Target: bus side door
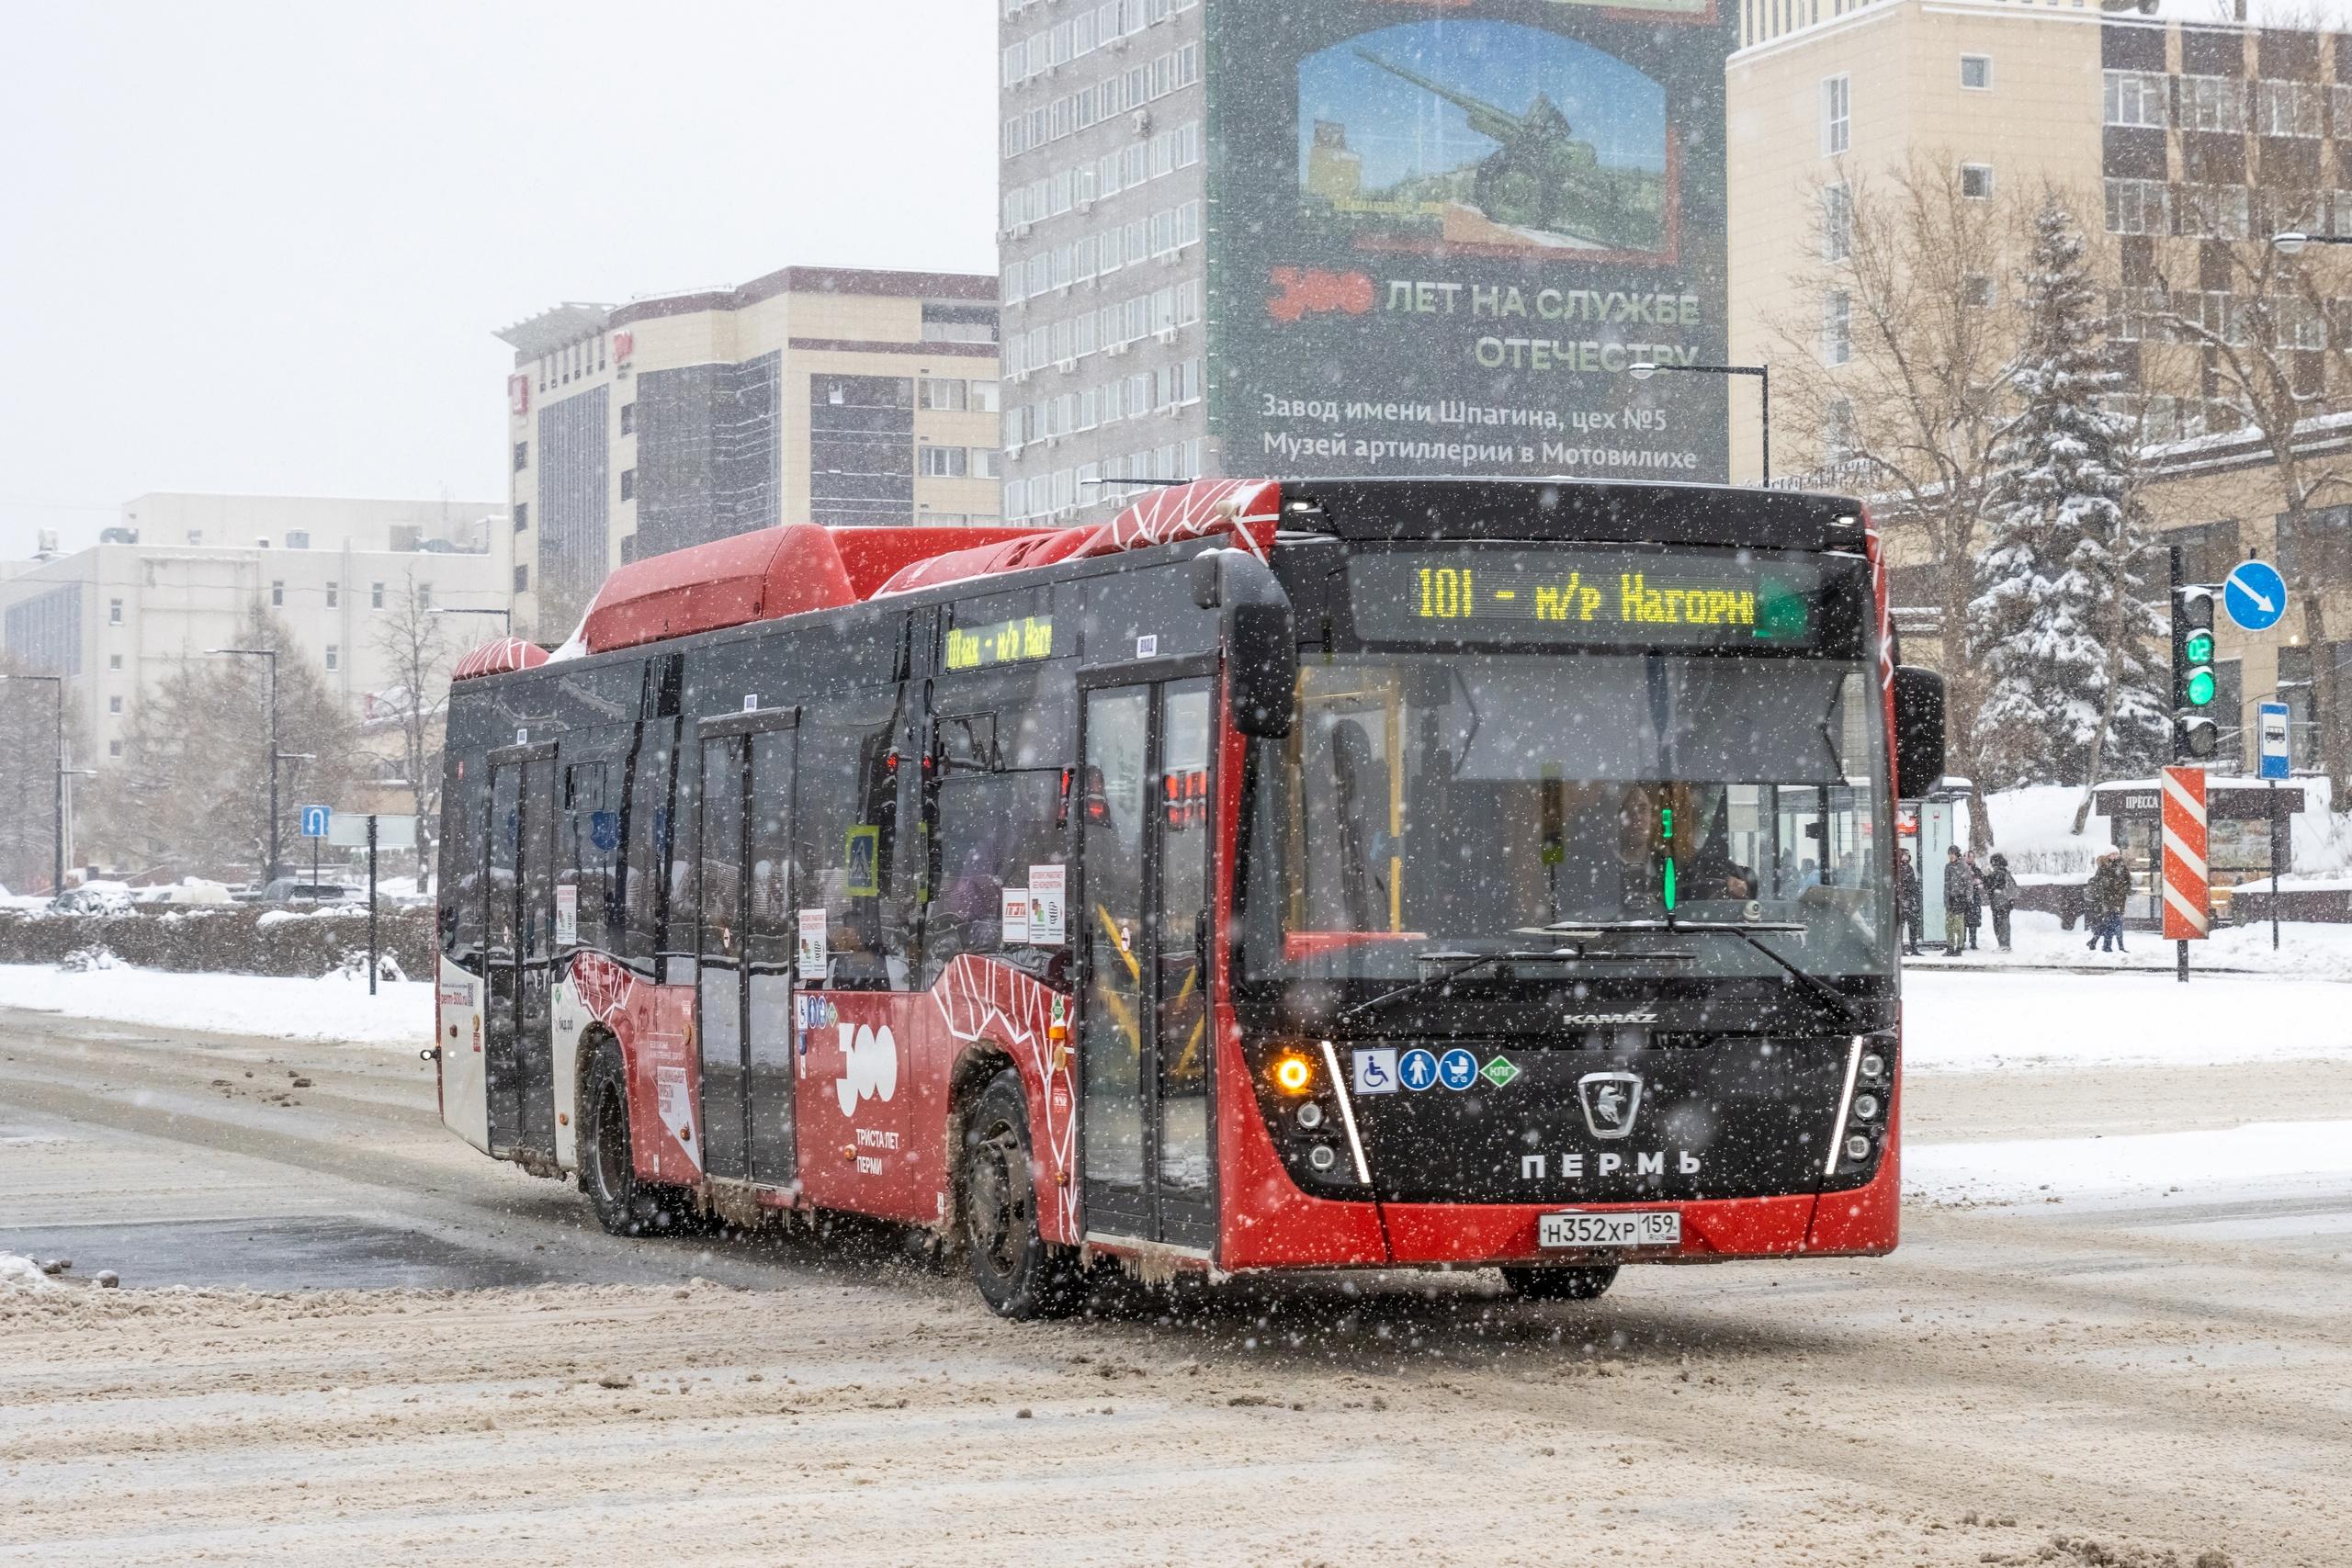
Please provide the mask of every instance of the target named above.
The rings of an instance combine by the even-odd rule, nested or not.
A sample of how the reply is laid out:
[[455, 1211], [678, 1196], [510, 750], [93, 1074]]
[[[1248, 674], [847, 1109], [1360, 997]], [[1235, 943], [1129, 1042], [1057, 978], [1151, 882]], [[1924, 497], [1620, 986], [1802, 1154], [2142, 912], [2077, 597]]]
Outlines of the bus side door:
[[492, 1153], [503, 1158], [523, 1153], [553, 1161], [556, 1156], [551, 991], [555, 964], [556, 747], [546, 742], [492, 752], [491, 816], [484, 893], [487, 901], [484, 1051]]
[[1209, 925], [1213, 728], [1211, 679], [1189, 662], [1168, 669], [1170, 680], [1121, 673], [1082, 686], [1080, 883], [1079, 893], [1080, 1129], [1087, 1234], [1206, 1250], [1215, 1241], [1210, 1022], [1204, 963]]

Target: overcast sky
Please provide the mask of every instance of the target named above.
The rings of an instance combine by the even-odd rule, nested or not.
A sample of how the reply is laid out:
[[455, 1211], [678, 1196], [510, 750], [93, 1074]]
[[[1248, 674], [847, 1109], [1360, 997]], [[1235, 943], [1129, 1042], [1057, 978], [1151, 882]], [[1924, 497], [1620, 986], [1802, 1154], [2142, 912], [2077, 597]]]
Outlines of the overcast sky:
[[9, 68], [0, 120], [0, 558], [22, 558], [40, 527], [87, 543], [125, 500], [149, 490], [475, 499], [503, 497], [503, 377], [512, 358], [493, 332], [560, 299], [605, 300], [741, 281], [790, 264], [994, 272], [996, 6], [982, 0], [672, 0], [659, 6], [604, 0], [204, 1], [78, 3], [6, 7]]

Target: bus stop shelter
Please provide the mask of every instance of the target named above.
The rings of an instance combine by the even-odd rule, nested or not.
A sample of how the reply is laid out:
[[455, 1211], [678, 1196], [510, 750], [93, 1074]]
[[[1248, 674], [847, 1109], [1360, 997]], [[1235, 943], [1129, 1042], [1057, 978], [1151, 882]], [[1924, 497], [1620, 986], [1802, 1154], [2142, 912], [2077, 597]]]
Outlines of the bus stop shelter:
[[[2291, 865], [2290, 822], [2305, 803], [2302, 785], [2208, 774], [2207, 784], [2209, 831], [2208, 865], [2217, 909], [2227, 909], [2227, 888], [2271, 876], [2274, 863], [2282, 871]], [[2100, 784], [2094, 791], [2095, 808], [2110, 820], [2112, 842], [2122, 851], [2133, 879], [2133, 896], [2126, 914], [2135, 923], [2154, 923], [2160, 917], [2162, 792], [2157, 779]]]

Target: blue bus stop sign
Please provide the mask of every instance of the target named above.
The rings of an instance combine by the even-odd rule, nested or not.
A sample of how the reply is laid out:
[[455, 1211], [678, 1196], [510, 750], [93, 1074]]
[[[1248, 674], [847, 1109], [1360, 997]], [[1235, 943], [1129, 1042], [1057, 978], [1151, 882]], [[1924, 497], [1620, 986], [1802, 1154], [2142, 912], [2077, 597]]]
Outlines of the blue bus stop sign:
[[2291, 778], [2290, 711], [2287, 704], [2267, 702], [2259, 705], [2257, 712], [2260, 778], [2273, 781]]
[[2281, 619], [2287, 608], [2287, 588], [2279, 572], [2267, 563], [2249, 559], [2234, 568], [2224, 583], [2223, 601], [2227, 615], [2240, 627], [2252, 633], [2268, 629]]
[[307, 839], [323, 839], [329, 836], [332, 818], [332, 808], [323, 805], [306, 805], [300, 807], [300, 836]]

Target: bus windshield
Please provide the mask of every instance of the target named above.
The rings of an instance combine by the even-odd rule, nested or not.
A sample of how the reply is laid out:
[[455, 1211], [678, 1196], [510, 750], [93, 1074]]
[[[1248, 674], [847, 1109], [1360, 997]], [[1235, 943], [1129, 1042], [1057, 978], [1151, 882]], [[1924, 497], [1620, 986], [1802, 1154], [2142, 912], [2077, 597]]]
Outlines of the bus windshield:
[[[1893, 901], [1881, 891], [1891, 831], [1883, 728], [1870, 668], [1859, 660], [1813, 657], [1742, 658], [1648, 651], [1568, 654], [1360, 653], [1311, 663], [1301, 675], [1298, 716], [1287, 739], [1258, 742], [1245, 876], [1245, 959], [1250, 979], [1411, 979], [1427, 953], [1554, 953], [1579, 923], [1681, 920], [1747, 925], [1792, 964], [1817, 976], [1891, 974]], [[1768, 954], [1718, 933], [1616, 931], [1589, 963], [1607, 972], [1654, 967], [1703, 976], [1776, 973]]]

